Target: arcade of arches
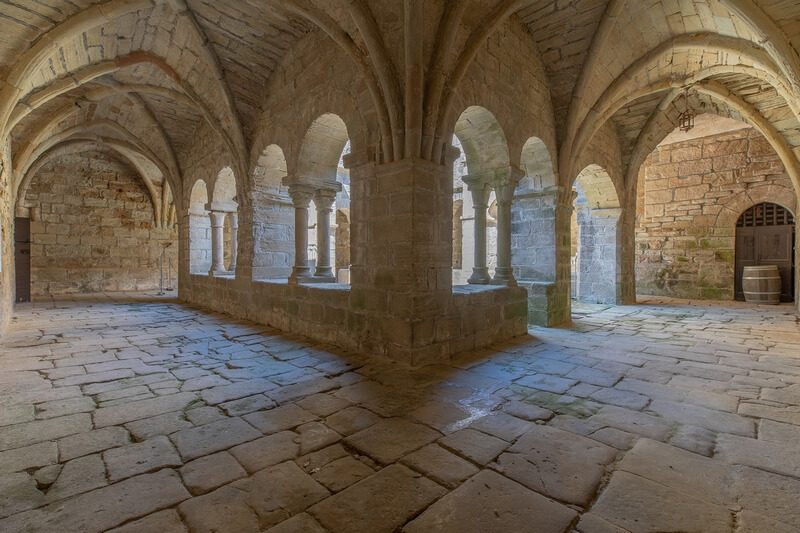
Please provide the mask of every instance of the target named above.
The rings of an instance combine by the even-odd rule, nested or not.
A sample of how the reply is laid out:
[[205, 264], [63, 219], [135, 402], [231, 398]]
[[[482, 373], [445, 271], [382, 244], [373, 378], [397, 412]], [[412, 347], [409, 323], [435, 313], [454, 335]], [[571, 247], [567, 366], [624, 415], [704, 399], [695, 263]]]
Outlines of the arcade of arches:
[[[800, 0], [90, 0], [0, 1], [0, 531], [401, 531], [600, 531], [800, 531], [796, 500], [800, 489], [800, 351], [796, 219], [800, 189]], [[770, 308], [741, 302], [744, 267], [775, 264], [781, 276], [781, 304]]]

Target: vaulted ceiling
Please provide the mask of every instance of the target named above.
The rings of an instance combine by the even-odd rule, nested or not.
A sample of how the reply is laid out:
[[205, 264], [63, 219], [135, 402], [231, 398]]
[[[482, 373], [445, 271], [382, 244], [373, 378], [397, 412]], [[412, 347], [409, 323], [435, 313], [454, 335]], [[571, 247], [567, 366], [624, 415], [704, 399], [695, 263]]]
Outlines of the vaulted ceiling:
[[[7, 99], [0, 103], [0, 124], [11, 138], [15, 171], [31, 167], [35, 161], [66, 142], [89, 139], [101, 143], [110, 139], [154, 161], [151, 182], [179, 184], [183, 160], [203, 123], [215, 130], [229, 150], [245, 155], [257, 125], [265, 89], [272, 75], [298, 40], [329, 19], [360, 49], [375, 53], [348, 13], [360, 5], [368, 5], [383, 29], [394, 22], [381, 20], [383, 0], [97, 0], [3, 0], [0, 4], [0, 87]], [[634, 166], [674, 128], [677, 113], [686, 106], [754, 123], [800, 157], [800, 1], [781, 0], [470, 0], [474, 10], [463, 19], [476, 26], [460, 31], [477, 31], [489, 14], [505, 12], [527, 28], [547, 72], [557, 128], [561, 172], [575, 172], [567, 165], [590, 143], [594, 134], [610, 120], [618, 134], [625, 164]], [[424, 14], [438, 17], [444, 10], [431, 7]]]

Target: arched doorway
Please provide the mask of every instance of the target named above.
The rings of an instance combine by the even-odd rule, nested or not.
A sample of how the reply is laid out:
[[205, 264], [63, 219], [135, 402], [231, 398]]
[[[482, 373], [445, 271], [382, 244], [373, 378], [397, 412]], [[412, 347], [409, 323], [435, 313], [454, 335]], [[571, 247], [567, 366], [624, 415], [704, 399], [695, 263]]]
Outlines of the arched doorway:
[[790, 302], [794, 300], [794, 261], [795, 223], [793, 214], [787, 209], [777, 204], [765, 202], [754, 205], [746, 210], [738, 219], [736, 227], [735, 262], [735, 296], [737, 300], [744, 300], [742, 285], [742, 274], [744, 266], [777, 265], [782, 279], [781, 301]]

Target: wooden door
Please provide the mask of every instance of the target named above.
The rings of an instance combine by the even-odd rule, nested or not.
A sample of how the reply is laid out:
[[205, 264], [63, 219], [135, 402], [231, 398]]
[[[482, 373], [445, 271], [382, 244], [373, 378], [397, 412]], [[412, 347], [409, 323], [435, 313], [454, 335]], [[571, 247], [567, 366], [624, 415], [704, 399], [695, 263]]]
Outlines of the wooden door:
[[757, 227], [755, 240], [757, 264], [762, 265], [774, 265], [778, 266], [782, 281], [781, 296], [781, 301], [789, 302], [793, 300], [793, 258], [794, 230], [793, 226], [783, 225], [776, 226]]
[[29, 302], [31, 299], [31, 274], [30, 219], [17, 217], [15, 220], [15, 262], [16, 284], [16, 302]]
[[782, 280], [781, 301], [789, 302], [794, 300], [794, 249], [795, 235], [794, 218], [790, 212], [777, 204], [763, 203], [752, 207], [742, 215], [737, 223], [735, 257], [735, 298], [743, 301], [742, 282], [742, 274], [744, 266], [774, 265], [778, 267]]

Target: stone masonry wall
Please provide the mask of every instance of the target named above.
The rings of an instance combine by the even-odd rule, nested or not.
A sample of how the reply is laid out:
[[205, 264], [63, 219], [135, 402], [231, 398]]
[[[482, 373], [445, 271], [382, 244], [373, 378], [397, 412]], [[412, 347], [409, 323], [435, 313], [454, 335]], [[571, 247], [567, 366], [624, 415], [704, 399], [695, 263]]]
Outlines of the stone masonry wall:
[[159, 287], [160, 276], [159, 261], [164, 241], [173, 243], [167, 250], [166, 259], [172, 261], [173, 281], [177, 275], [177, 234], [175, 229], [159, 229], [154, 227], [153, 209], [147, 192], [139, 177], [128, 167], [99, 153], [87, 153], [61, 157], [45, 165], [33, 180], [25, 200], [36, 207], [37, 215], [31, 223], [31, 237], [32, 297], [74, 293], [154, 289]]
[[4, 142], [0, 145], [0, 335], [10, 320], [13, 309], [14, 296], [15, 292], [13, 272], [14, 252], [14, 241], [13, 210], [11, 190], [11, 160], [8, 143]]
[[795, 211], [792, 185], [780, 160], [766, 140], [753, 127], [658, 147], [647, 159], [640, 172], [638, 190], [636, 236], [636, 268], [637, 290], [638, 294], [663, 295], [686, 298], [732, 299], [734, 290], [735, 225], [740, 213], [755, 204], [766, 201], [777, 203]]

